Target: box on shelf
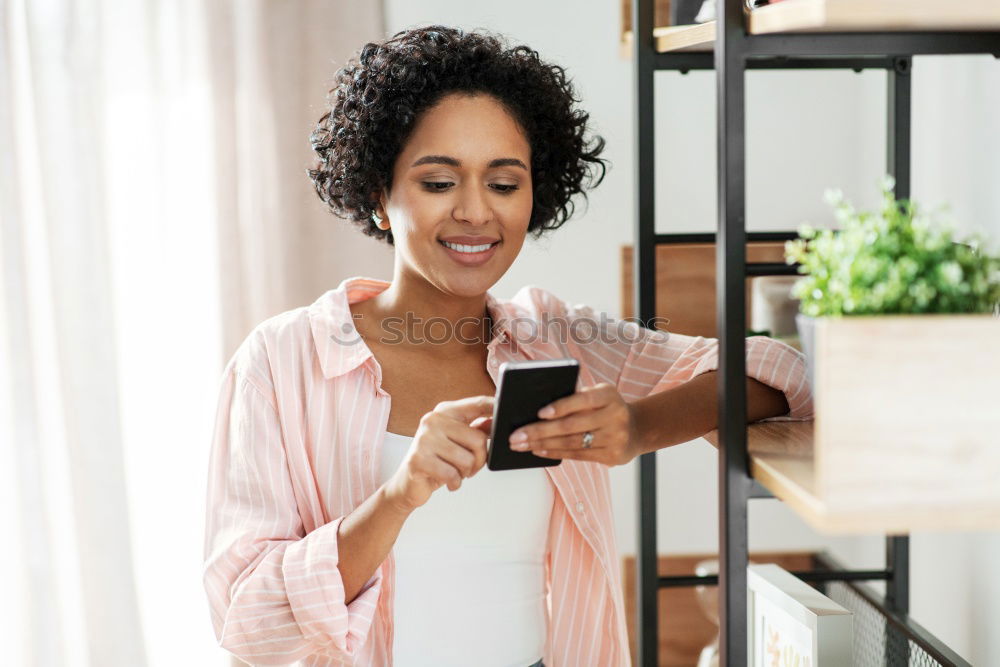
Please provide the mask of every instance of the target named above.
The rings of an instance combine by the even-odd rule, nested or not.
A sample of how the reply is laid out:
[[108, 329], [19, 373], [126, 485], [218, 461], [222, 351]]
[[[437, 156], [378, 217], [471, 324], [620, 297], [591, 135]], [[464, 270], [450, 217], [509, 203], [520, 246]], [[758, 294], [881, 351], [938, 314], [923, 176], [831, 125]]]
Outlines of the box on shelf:
[[814, 319], [811, 360], [814, 376], [814, 489], [829, 513], [874, 513], [888, 517], [897, 513], [900, 520], [885, 527], [902, 533], [919, 527], [923, 518], [930, 528], [1000, 526], [1000, 319], [992, 315], [932, 315], [824, 317]]

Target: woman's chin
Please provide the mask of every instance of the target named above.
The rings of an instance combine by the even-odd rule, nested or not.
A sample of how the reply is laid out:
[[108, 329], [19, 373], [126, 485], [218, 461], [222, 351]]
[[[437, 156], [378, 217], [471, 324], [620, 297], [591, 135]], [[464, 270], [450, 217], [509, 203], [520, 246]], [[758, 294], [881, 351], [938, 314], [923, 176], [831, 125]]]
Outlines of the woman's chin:
[[482, 268], [472, 271], [467, 269], [458, 271], [450, 270], [436, 272], [440, 279], [440, 288], [445, 292], [459, 298], [480, 296], [492, 288], [504, 273], [506, 269], [499, 271], [495, 267], [490, 269]]

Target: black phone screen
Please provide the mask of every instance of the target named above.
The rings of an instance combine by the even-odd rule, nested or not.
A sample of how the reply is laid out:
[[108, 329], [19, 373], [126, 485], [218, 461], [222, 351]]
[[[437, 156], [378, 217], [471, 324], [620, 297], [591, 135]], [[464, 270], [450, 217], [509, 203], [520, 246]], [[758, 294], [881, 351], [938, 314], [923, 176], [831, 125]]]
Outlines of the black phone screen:
[[500, 381], [497, 388], [487, 462], [488, 468], [492, 470], [505, 470], [552, 466], [560, 464], [562, 460], [536, 456], [529, 451], [519, 452], [510, 449], [508, 438], [512, 432], [524, 425], [543, 420], [537, 416], [538, 410], [556, 400], [575, 393], [579, 370], [578, 360], [571, 358], [558, 359], [506, 362], [500, 366]]

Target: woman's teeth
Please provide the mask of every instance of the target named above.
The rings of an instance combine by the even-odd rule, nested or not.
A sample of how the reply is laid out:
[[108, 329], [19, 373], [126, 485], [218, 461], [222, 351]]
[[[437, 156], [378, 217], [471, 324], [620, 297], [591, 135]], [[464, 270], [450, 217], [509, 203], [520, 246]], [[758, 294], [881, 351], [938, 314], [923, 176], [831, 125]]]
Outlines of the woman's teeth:
[[477, 245], [475, 246], [451, 243], [446, 241], [442, 241], [443, 244], [454, 250], [465, 253], [471, 253], [482, 252], [489, 249], [493, 245], [492, 243], [481, 245]]

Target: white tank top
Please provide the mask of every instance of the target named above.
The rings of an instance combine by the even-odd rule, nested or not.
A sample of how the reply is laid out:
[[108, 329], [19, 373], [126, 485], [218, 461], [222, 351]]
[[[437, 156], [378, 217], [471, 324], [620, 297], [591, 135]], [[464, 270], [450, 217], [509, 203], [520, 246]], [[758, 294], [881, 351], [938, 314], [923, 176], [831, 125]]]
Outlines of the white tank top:
[[[553, 497], [550, 479], [542, 468], [494, 471], [484, 466], [455, 492], [443, 485], [407, 518], [393, 547], [396, 564], [393, 659], [395, 667], [434, 666], [528, 667], [541, 659], [547, 628], [544, 563]], [[414, 438], [387, 432], [383, 444], [379, 484], [384, 483], [397, 471]]]

